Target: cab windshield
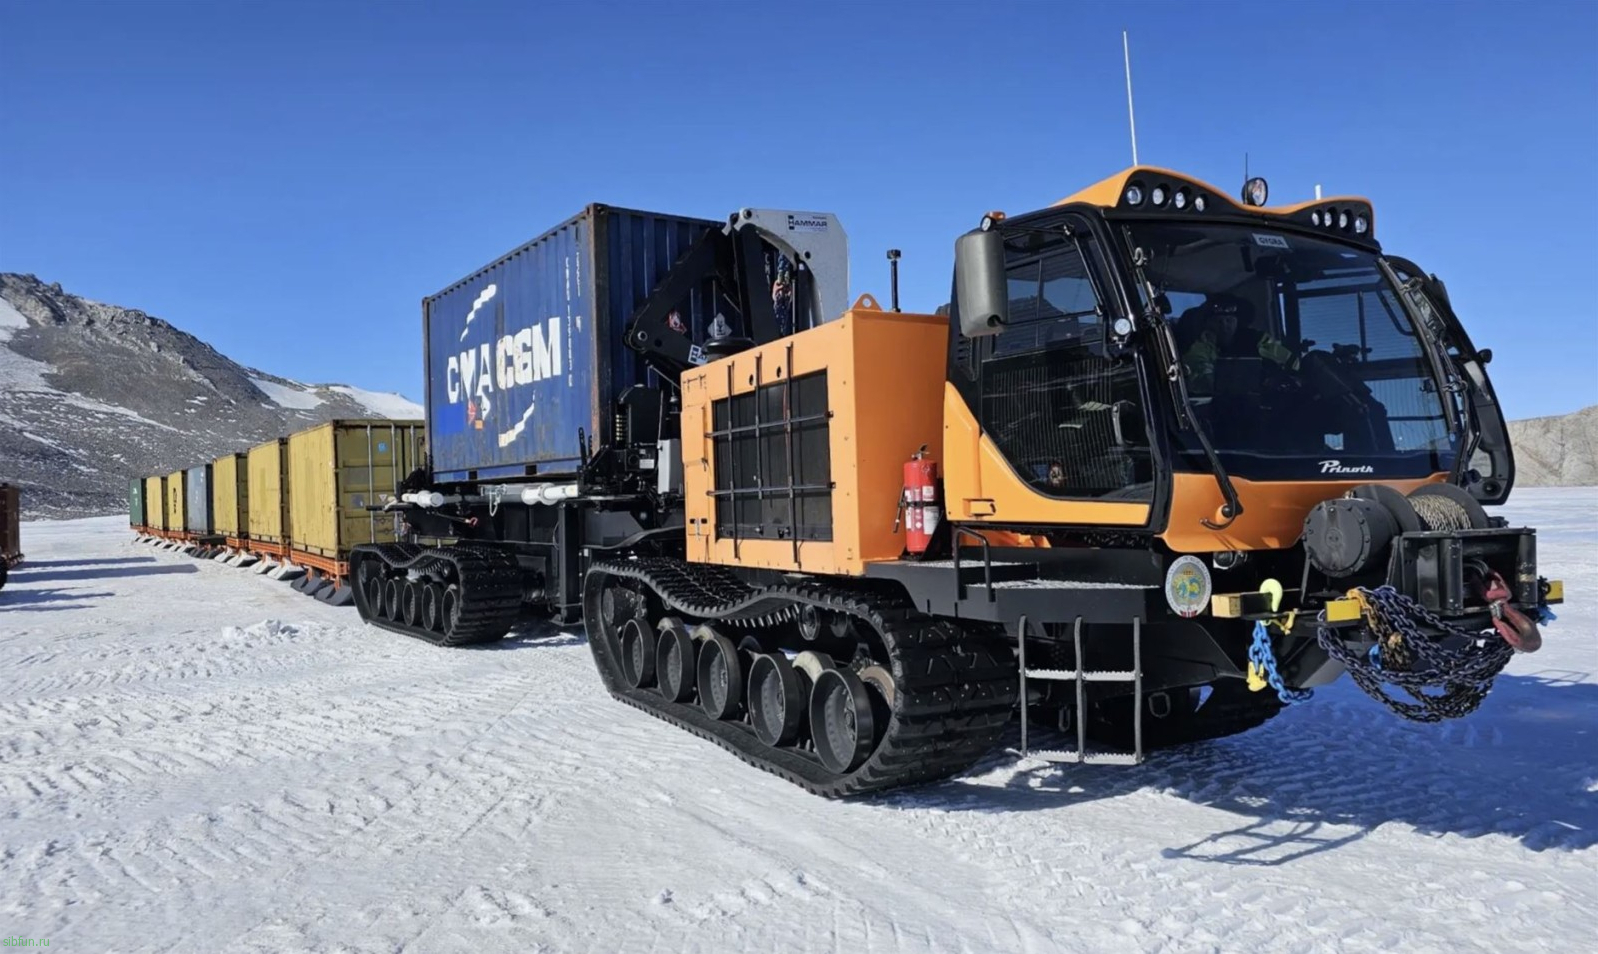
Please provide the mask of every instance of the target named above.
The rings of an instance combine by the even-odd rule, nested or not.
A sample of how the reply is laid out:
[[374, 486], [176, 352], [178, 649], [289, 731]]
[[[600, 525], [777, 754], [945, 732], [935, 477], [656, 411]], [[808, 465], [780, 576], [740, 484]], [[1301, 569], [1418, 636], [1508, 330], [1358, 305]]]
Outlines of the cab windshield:
[[[1162, 223], [1129, 225], [1130, 240], [1145, 253], [1144, 272], [1168, 317], [1196, 415], [1230, 474], [1261, 479], [1422, 476], [1452, 467], [1454, 447], [1431, 364], [1412, 323], [1373, 253], [1317, 239], [1250, 226]], [[1198, 454], [1197, 442], [1188, 434], [1188, 454]]]

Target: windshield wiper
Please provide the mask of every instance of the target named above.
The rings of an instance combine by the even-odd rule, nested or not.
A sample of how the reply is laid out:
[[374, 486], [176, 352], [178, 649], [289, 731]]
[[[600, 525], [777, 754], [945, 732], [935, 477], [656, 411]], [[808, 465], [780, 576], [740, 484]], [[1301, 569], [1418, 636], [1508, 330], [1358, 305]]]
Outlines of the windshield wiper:
[[1201, 517], [1201, 524], [1210, 530], [1225, 530], [1245, 511], [1234, 486], [1205, 430], [1194, 412], [1174, 335], [1158, 303], [1158, 296], [1143, 267], [1149, 259], [1132, 239], [1128, 230], [1126, 239], [1131, 250], [1134, 277], [1140, 287], [1145, 304], [1145, 318], [1154, 332], [1159, 359], [1171, 390], [1179, 427], [1192, 433], [1197, 439], [1223, 498], [1219, 521]]

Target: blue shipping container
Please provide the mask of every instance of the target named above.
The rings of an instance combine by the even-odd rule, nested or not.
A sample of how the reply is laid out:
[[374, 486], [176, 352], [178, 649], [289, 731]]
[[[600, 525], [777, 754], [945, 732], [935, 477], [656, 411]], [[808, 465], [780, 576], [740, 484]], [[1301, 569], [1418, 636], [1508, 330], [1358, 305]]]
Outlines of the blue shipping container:
[[191, 468], [187, 471], [185, 513], [186, 530], [201, 535], [208, 535], [212, 534], [211, 483], [212, 465], [207, 464]]
[[[720, 227], [712, 221], [590, 205], [581, 214], [423, 301], [427, 442], [435, 481], [487, 480], [576, 472], [587, 444], [598, 448], [610, 432], [618, 396], [630, 385], [651, 383], [649, 370], [624, 341], [627, 322], [673, 265], [708, 229]], [[703, 287], [682, 304], [678, 315], [696, 341], [715, 313], [712, 289]]]

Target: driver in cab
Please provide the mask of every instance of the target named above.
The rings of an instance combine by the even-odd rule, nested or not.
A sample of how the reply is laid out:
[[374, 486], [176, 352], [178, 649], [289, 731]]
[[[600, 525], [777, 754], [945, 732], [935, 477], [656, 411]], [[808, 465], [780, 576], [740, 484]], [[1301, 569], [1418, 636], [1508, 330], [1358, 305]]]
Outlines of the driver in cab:
[[1182, 327], [1194, 322], [1202, 329], [1187, 347], [1182, 356], [1182, 362], [1191, 391], [1201, 394], [1213, 394], [1217, 361], [1223, 358], [1259, 357], [1285, 369], [1295, 369], [1298, 361], [1292, 350], [1266, 330], [1257, 329], [1253, 319], [1253, 310], [1247, 302], [1233, 295], [1219, 294], [1208, 296], [1205, 302], [1184, 313], [1181, 319]]

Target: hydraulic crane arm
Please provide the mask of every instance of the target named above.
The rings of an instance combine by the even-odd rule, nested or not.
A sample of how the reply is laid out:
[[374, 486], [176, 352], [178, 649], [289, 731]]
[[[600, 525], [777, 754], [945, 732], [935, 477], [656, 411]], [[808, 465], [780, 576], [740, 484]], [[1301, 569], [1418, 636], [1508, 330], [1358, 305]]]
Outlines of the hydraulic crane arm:
[[[709, 359], [702, 342], [694, 342], [689, 328], [673, 317], [696, 290], [715, 297], [713, 313], [725, 319], [753, 344], [762, 344], [836, 317], [848, 307], [848, 237], [833, 214], [745, 208], [729, 216], [726, 227], [709, 230], [677, 260], [628, 324], [627, 341], [653, 367], [673, 382], [682, 371]], [[768, 250], [790, 263], [787, 275], [779, 275]], [[779, 316], [776, 303], [779, 296], [786, 297], [785, 314]]]

